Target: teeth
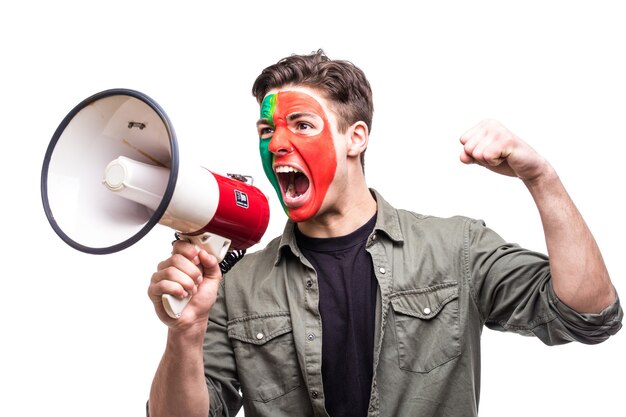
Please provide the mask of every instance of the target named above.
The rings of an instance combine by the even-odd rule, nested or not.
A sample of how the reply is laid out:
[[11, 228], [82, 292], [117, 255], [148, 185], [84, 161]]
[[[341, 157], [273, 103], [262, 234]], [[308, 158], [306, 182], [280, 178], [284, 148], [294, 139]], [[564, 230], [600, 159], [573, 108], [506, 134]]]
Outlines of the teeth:
[[275, 172], [278, 173], [298, 173], [301, 172], [292, 167], [288, 166], [278, 166], [276, 167], [275, 168]]
[[284, 165], [279, 165], [274, 167], [274, 172], [277, 174], [287, 174], [287, 176], [282, 177], [280, 180], [281, 186], [284, 190], [285, 197], [286, 196], [294, 199], [300, 197], [300, 196], [296, 190], [295, 182], [295, 174], [302, 174], [302, 172], [297, 169], [290, 166]]

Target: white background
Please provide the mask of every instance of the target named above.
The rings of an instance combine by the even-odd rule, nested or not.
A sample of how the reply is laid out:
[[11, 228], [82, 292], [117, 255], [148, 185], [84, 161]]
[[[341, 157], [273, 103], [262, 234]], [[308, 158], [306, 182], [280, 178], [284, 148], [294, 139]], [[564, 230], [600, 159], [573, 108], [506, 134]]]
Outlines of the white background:
[[[545, 251], [540, 224], [532, 201], [521, 183], [458, 161], [460, 135], [483, 118], [496, 118], [533, 145], [553, 163], [596, 236], [618, 291], [626, 293], [624, 254], [624, 170], [626, 109], [625, 16], [618, 1], [440, 1], [436, 2], [356, 1], [274, 2], [122, 1], [93, 2], [60, 0], [5, 2], [0, 7], [0, 112], [2, 147], [2, 271], [0, 275], [0, 416], [142, 416], [153, 374], [164, 346], [165, 329], [154, 315], [145, 291], [157, 263], [169, 254], [172, 231], [160, 225], [133, 247], [111, 256], [86, 255], [69, 247], [51, 230], [42, 208], [39, 186], [44, 153], [56, 128], [66, 114], [83, 99], [99, 91], [116, 87], [132, 88], [148, 94], [163, 107], [174, 124], [181, 149], [198, 157], [203, 165], [218, 173], [235, 172], [254, 175], [257, 186], [272, 198], [272, 219], [263, 243], [281, 232], [285, 218], [259, 163], [255, 126], [258, 110], [249, 90], [257, 73], [286, 55], [324, 48], [331, 58], [352, 60], [368, 74], [374, 91], [376, 111], [366, 163], [367, 181], [396, 206], [441, 216], [460, 214], [483, 219], [504, 238], [536, 250]], [[534, 339], [485, 330], [483, 338], [483, 377], [480, 416], [595, 416], [624, 415], [625, 331], [599, 346], [570, 345], [549, 348]]]

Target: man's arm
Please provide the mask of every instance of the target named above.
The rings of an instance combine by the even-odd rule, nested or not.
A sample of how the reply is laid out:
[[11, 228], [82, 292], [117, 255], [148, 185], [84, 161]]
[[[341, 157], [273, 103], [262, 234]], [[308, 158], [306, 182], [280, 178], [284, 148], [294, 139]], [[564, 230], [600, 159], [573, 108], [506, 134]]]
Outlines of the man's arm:
[[[209, 396], [204, 374], [203, 353], [203, 341], [207, 326], [209, 311], [215, 302], [221, 275], [217, 261], [214, 257], [186, 242], [178, 241], [174, 244], [172, 256], [159, 264], [157, 272], [153, 276], [148, 291], [158, 316], [169, 328], [165, 351], [155, 375], [151, 389], [149, 403], [149, 413], [151, 417], [196, 416], [206, 417], [209, 413]], [[193, 295], [180, 317], [176, 320], [168, 316], [163, 307], [161, 299], [162, 294], [169, 294], [181, 298], [189, 294]]]
[[615, 301], [616, 294], [597, 244], [580, 213], [566, 191], [557, 174], [550, 164], [527, 144], [499, 123], [492, 120], [485, 120], [460, 137], [463, 148], [460, 159], [464, 164], [477, 163], [499, 174], [519, 177], [529, 190], [539, 211], [543, 226], [550, 263], [553, 288], [558, 298], [571, 308], [581, 313], [598, 313]]
[[152, 383], [149, 402], [149, 413], [150, 417], [171, 416], [196, 416], [207, 417], [209, 413], [209, 396], [203, 370], [202, 333], [199, 344], [193, 335], [177, 335], [169, 331], [166, 348]]
[[598, 313], [615, 301], [616, 294], [597, 244], [580, 213], [569, 196], [554, 170], [550, 170], [540, 177], [530, 181], [524, 181], [538, 208], [542, 222], [549, 256], [554, 291], [561, 301], [573, 309], [581, 313]]

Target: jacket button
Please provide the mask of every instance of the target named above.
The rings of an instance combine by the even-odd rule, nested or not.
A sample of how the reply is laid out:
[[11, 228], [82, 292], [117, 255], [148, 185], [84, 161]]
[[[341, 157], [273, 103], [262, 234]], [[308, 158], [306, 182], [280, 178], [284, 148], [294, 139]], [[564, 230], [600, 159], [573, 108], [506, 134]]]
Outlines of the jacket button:
[[311, 390], [311, 395], [313, 399], [317, 399], [319, 396], [319, 395], [318, 391], [314, 390], [312, 392]]
[[306, 283], [306, 287], [308, 288], [310, 288], [314, 285], [313, 284], [312, 280], [307, 280]]
[[259, 340], [260, 340], [264, 338], [264, 334], [260, 332], [256, 334], [256, 338]]
[[431, 313], [431, 309], [427, 307], [426, 306], [423, 310], [423, 312], [425, 315], [429, 315]]

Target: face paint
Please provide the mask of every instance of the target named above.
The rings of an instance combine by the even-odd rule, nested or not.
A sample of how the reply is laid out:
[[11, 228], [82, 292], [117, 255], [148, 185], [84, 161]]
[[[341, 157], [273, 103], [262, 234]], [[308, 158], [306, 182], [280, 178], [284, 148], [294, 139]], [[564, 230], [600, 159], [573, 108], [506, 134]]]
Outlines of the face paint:
[[296, 91], [288, 91], [266, 96], [261, 106], [261, 119], [258, 124], [260, 139], [260, 152], [264, 170], [275, 189], [288, 216], [296, 222], [308, 220], [318, 212], [335, 175], [336, 167], [336, 154], [331, 131], [326, 114], [321, 104], [310, 95]]
[[[264, 171], [274, 188], [287, 215], [289, 215], [288, 211], [285, 206], [282, 197], [280, 186], [273, 170], [273, 155], [269, 150], [269, 145], [271, 136], [264, 138], [260, 130], [260, 135], [259, 148]], [[268, 125], [269, 129], [276, 129], [273, 120], [273, 116], [276, 106], [277, 94], [273, 94], [267, 96], [263, 101], [261, 105], [260, 120], [263, 120]]]

